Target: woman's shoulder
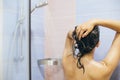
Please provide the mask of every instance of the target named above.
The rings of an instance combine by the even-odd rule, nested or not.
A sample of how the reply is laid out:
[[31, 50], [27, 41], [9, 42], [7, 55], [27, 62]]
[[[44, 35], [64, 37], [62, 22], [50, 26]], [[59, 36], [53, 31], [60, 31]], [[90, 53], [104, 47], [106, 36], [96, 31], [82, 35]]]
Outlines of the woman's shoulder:
[[87, 70], [90, 77], [91, 75], [91, 77], [100, 79], [101, 78], [103, 80], [102, 78], [104, 77], [104, 78], [108, 79], [111, 75], [110, 71], [105, 64], [104, 61], [96, 62], [98, 61], [92, 61], [87, 68]]

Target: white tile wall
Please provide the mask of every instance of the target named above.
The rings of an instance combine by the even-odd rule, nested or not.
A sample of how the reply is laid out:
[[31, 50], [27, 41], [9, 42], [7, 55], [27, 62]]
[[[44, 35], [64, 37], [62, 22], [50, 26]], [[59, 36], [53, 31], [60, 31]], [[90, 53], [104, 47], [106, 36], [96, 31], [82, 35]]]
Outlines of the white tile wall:
[[[37, 60], [45, 58], [44, 57], [44, 8], [47, 6], [43, 6], [45, 7], [37, 8], [31, 15], [31, 54], [32, 60], [31, 58], [32, 64], [32, 80], [44, 80], [42, 75], [45, 73], [43, 73], [41, 74], [40, 70], [37, 63]], [[41, 1], [45, 1], [43, 0], [31, 0], [31, 6], [32, 8], [36, 6], [35, 5], [41, 2]]]

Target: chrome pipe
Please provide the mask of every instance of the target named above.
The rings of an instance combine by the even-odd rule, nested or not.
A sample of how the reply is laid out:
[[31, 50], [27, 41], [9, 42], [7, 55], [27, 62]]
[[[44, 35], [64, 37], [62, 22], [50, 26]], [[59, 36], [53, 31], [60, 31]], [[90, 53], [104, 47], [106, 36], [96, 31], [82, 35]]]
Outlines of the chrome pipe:
[[45, 59], [40, 59], [37, 61], [38, 65], [61, 65], [61, 59], [57, 58], [47, 58]]

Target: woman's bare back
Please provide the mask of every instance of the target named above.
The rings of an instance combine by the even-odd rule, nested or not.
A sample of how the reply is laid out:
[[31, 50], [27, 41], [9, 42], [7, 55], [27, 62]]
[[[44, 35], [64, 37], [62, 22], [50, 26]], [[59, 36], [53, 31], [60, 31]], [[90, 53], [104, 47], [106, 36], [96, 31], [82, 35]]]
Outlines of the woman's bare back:
[[104, 62], [97, 62], [93, 60], [89, 61], [86, 60], [88, 59], [82, 59], [82, 60], [84, 63], [83, 64], [85, 68], [85, 72], [83, 74], [83, 69], [79, 69], [76, 64], [77, 64], [77, 60], [72, 57], [72, 55], [68, 56], [63, 57], [63, 66], [65, 78], [67, 80], [109, 80], [109, 79], [111, 75], [111, 74], [107, 69], [105, 65], [104, 67]]

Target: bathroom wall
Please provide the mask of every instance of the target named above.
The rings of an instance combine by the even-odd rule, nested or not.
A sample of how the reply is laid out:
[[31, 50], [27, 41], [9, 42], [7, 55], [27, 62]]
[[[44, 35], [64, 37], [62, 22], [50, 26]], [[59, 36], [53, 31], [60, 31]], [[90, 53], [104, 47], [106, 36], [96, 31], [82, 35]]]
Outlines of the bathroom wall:
[[[66, 36], [68, 31], [75, 26], [76, 22], [76, 1], [74, 0], [48, 0], [48, 5], [45, 9], [45, 18], [44, 22], [45, 26], [44, 28], [45, 32], [45, 58], [62, 58], [64, 46]], [[54, 67], [56, 66], [46, 66], [45, 71], [45, 80], [64, 80], [64, 74], [62, 70], [62, 66], [61, 68], [58, 68], [58, 66]]]
[[51, 1], [47, 0], [50, 2], [48, 2], [49, 4], [45, 9], [45, 21], [44, 19], [45, 25], [45, 29], [44, 27], [45, 31], [45, 57], [57, 58], [61, 58], [62, 57], [62, 53], [64, 48], [64, 46], [66, 35], [68, 31], [69, 30], [75, 26], [76, 22], [76, 1], [74, 0], [68, 1], [70, 0], [49, 0]]
[[[29, 60], [28, 62], [29, 58], [28, 46], [29, 41], [28, 38], [29, 40], [28, 29], [29, 31], [28, 26], [29, 28], [28, 23], [28, 12], [29, 8], [28, 5], [29, 1], [27, 0], [11, 0], [13, 1], [7, 0], [3, 0], [3, 31], [2, 29], [3, 33], [3, 43], [2, 41], [3, 45], [2, 47], [3, 49], [2, 57], [3, 59], [2, 63], [3, 67], [3, 79], [1, 80], [29, 80], [29, 65], [28, 67]], [[21, 10], [20, 4], [24, 5], [23, 9], [24, 7], [23, 13], [25, 18], [24, 19], [23, 24], [21, 24], [20, 28], [17, 28], [16, 30], [16, 24], [18, 23], [18, 19], [20, 16], [20, 8]], [[20, 40], [21, 40], [20, 36], [19, 32], [20, 34], [20, 30], [21, 26], [23, 31], [22, 40], [22, 54], [19, 52], [21, 51], [20, 48]], [[17, 29], [17, 32], [15, 37], [14, 34]], [[23, 58], [23, 59], [21, 58], [22, 56]]]
[[[44, 47], [45, 49], [44, 44], [44, 36], [45, 38], [44, 33], [44, 10], [46, 6], [43, 7], [39, 8], [38, 8], [33, 12], [31, 14], [31, 63], [32, 61], [31, 65], [32, 69], [31, 67], [32, 73], [32, 80], [44, 80], [43, 76], [44, 72], [42, 71], [43, 72], [39, 71], [44, 68], [40, 66], [41, 69], [39, 69], [39, 67], [37, 63], [37, 60], [45, 58], [44, 57]], [[31, 6], [32, 10], [34, 8], [36, 4], [38, 4], [43, 1], [45, 0], [31, 0]]]
[[0, 80], [3, 80], [3, 68], [2, 63], [3, 65], [2, 52], [2, 45], [3, 39], [2, 41], [3, 37], [2, 34], [3, 36], [3, 30], [2, 32], [3, 28], [3, 4], [2, 6], [3, 1], [1, 0], [0, 1]]

